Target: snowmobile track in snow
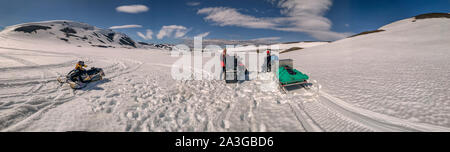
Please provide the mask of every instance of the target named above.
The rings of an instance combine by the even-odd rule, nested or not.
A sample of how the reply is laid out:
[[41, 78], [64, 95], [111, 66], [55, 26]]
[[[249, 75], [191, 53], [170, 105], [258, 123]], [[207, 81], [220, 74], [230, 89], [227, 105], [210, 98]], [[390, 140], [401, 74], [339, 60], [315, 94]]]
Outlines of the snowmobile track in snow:
[[[30, 78], [20, 78], [0, 80], [0, 88], [5, 91], [8, 90], [18, 90], [13, 92], [9, 91], [0, 93], [0, 104], [2, 113], [0, 115], [0, 130], [4, 131], [13, 129], [14, 130], [26, 123], [37, 120], [45, 113], [51, 109], [57, 106], [73, 100], [86, 92], [85, 90], [91, 89], [101, 82], [94, 82], [82, 90], [74, 92], [70, 87], [57, 83], [56, 78], [59, 73], [67, 73], [67, 71], [61, 71], [61, 69], [65, 69], [70, 70], [74, 64], [76, 60], [60, 63], [41, 65], [31, 62], [22, 58], [13, 56], [0, 53], [0, 57], [13, 60], [26, 66], [21, 66], [0, 68], [1, 72], [6, 75], [10, 72], [27, 70], [28, 71], [37, 71], [37, 73], [30, 73]], [[102, 60], [110, 66], [105, 66], [106, 80], [116, 78], [138, 69], [142, 63], [124, 59], [115, 59], [113, 60]], [[51, 52], [35, 50], [8, 48], [1, 47], [0, 49], [4, 51], [13, 50], [31, 52], [35, 55], [39, 55], [44, 54], [48, 56], [54, 53]], [[89, 63], [96, 64], [91, 62], [93, 60], [83, 57]], [[74, 58], [66, 54], [63, 56]], [[54, 54], [60, 56], [63, 54], [57, 53]]]
[[[114, 117], [113, 121], [119, 123], [125, 127], [115, 130], [124, 131], [310, 131], [314, 132], [329, 131], [449, 131], [448, 128], [410, 122], [405, 120], [390, 117], [363, 109], [357, 108], [321, 90], [319, 83], [315, 83], [311, 89], [301, 89], [284, 94], [279, 91], [271, 91], [263, 90], [265, 85], [277, 89], [277, 84], [270, 81], [245, 81], [241, 83], [230, 85], [225, 84], [222, 80], [202, 80], [176, 81], [171, 79], [169, 74], [158, 71], [146, 73], [142, 76], [143, 65], [150, 66], [145, 68], [151, 69], [160, 67], [171, 68], [171, 64], [153, 63], [145, 63], [128, 58], [110, 58], [94, 56], [74, 56], [70, 53], [55, 53], [47, 51], [9, 48], [0, 47], [0, 57], [16, 62], [25, 66], [0, 67], [0, 72], [13, 75], [25, 70], [30, 72], [28, 77], [12, 77], [0, 79], [0, 87], [2, 91], [0, 95], [0, 131], [14, 131], [27, 130], [30, 125], [48, 117], [59, 120], [57, 116], [45, 116], [60, 106], [82, 101], [89, 106], [95, 114], [108, 114]], [[103, 68], [106, 75], [103, 80], [92, 83], [82, 89], [74, 91], [66, 85], [60, 85], [56, 80], [57, 75], [64, 75], [73, 68], [73, 62], [84, 59], [88, 65]], [[38, 65], [25, 57], [33, 55], [39, 55], [65, 57], [69, 59], [61, 62]], [[161, 86], [162, 79], [166, 81], [173, 81], [174, 85], [170, 87]], [[21, 54], [17, 52], [29, 52]]]

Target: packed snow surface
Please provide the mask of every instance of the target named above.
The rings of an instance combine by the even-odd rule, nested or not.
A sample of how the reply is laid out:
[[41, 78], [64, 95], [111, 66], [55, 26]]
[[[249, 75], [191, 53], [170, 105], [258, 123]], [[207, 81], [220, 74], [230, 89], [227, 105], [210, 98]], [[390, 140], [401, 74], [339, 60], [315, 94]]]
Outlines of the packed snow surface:
[[449, 19], [438, 18], [421, 20], [405, 19], [380, 28], [385, 31], [342, 40], [326, 45], [320, 46], [298, 52], [285, 53], [286, 57], [295, 58], [297, 66], [306, 71], [323, 86], [324, 91], [357, 107], [415, 122], [426, 123], [450, 127], [450, 75], [450, 23]]
[[[248, 81], [235, 84], [227, 84], [219, 80], [174, 80], [171, 75], [172, 64], [180, 58], [170, 56], [169, 52], [162, 50], [152, 50], [113, 48], [81, 47], [58, 42], [31, 40], [22, 41], [20, 36], [12, 38], [4, 34], [0, 34], [0, 131], [7, 131], [450, 131], [450, 74], [449, 33], [450, 21], [445, 19], [427, 19], [384, 28], [384, 32], [360, 36], [284, 54], [279, 58], [293, 58], [296, 68], [310, 76], [313, 87], [309, 89], [298, 89], [286, 94], [279, 91], [276, 81], [271, 79]], [[60, 85], [56, 80], [57, 76], [64, 75], [72, 69], [77, 60], [85, 60], [88, 66], [104, 68], [106, 79], [90, 84], [82, 90], [73, 90], [66, 85]], [[260, 77], [273, 78], [273, 73], [261, 73]]]

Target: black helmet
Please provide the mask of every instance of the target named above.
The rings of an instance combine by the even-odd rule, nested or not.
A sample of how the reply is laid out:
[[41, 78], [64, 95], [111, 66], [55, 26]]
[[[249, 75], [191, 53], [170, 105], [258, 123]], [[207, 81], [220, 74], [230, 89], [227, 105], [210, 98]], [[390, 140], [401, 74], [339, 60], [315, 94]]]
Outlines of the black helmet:
[[84, 64], [85, 66], [84, 61], [79, 61], [78, 64], [82, 66], [84, 66]]

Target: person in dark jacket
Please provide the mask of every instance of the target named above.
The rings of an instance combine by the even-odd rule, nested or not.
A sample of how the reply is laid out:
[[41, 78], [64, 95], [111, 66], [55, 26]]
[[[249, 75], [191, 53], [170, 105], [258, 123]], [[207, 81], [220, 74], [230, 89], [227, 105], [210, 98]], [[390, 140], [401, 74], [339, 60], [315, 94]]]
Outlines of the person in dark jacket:
[[271, 72], [271, 54], [270, 50], [267, 50], [266, 52], [267, 56], [267, 60], [266, 58], [267, 64], [266, 62], [267, 66], [267, 72]]

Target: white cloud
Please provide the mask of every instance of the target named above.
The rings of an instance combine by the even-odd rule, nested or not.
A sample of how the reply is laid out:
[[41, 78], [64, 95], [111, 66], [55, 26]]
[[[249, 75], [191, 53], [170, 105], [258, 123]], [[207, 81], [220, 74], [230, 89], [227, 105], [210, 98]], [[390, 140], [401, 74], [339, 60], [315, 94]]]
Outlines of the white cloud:
[[128, 13], [132, 13], [134, 14], [139, 13], [146, 12], [150, 9], [147, 6], [143, 5], [123, 5], [125, 6], [120, 6], [116, 8], [116, 11], [121, 12]]
[[301, 32], [306, 33], [315, 38], [321, 40], [335, 40], [347, 37], [352, 33], [340, 33], [331, 31], [332, 22], [323, 15], [328, 11], [332, 4], [331, 0], [268, 0], [281, 9], [280, 13], [285, 17], [256, 17], [243, 14], [237, 11], [237, 9], [224, 7], [211, 7], [198, 10], [197, 14], [202, 14], [206, 15], [205, 20], [214, 22], [214, 24], [221, 26], [237, 26], [249, 28], [264, 29], [268, 29], [292, 32]]
[[147, 29], [146, 32], [145, 36], [143, 33], [139, 32], [137, 32], [137, 35], [143, 39], [145, 40], [149, 40], [153, 39], [152, 35], [153, 37], [153, 31], [149, 29]]
[[203, 19], [215, 22], [217, 25], [222, 26], [239, 26], [251, 28], [269, 28], [277, 26], [271, 21], [266, 19], [257, 18], [252, 16], [246, 15], [239, 13], [236, 9], [232, 8], [220, 7], [211, 7], [209, 8], [205, 8], [198, 10], [197, 14], [207, 14], [207, 16]]
[[123, 25], [119, 26], [113, 26], [108, 29], [118, 29], [133, 28], [140, 28], [143, 26], [139, 25]]
[[[260, 38], [248, 40], [243, 40], [233, 39], [229, 40], [221, 39], [203, 39], [202, 44], [203, 42], [203, 46], [212, 45], [218, 45], [224, 47], [226, 46], [224, 45], [266, 45], [273, 44], [277, 43], [280, 38], [278, 37], [267, 37], [265, 38]], [[191, 38], [185, 38], [183, 43], [191, 47], [194, 47], [194, 40]]]
[[211, 32], [204, 32], [206, 33], [202, 33], [194, 37], [201, 37], [204, 38], [202, 37], [207, 37], [210, 33]]
[[197, 6], [201, 4], [200, 2], [189, 2], [187, 3], [186, 4], [186, 5], [191, 6]]
[[172, 36], [176, 38], [180, 38], [186, 35], [187, 31], [188, 33], [189, 31], [186, 27], [179, 25], [170, 25], [168, 26], [163, 26], [157, 35], [157, 38], [160, 39], [164, 38], [165, 37], [172, 37]]

